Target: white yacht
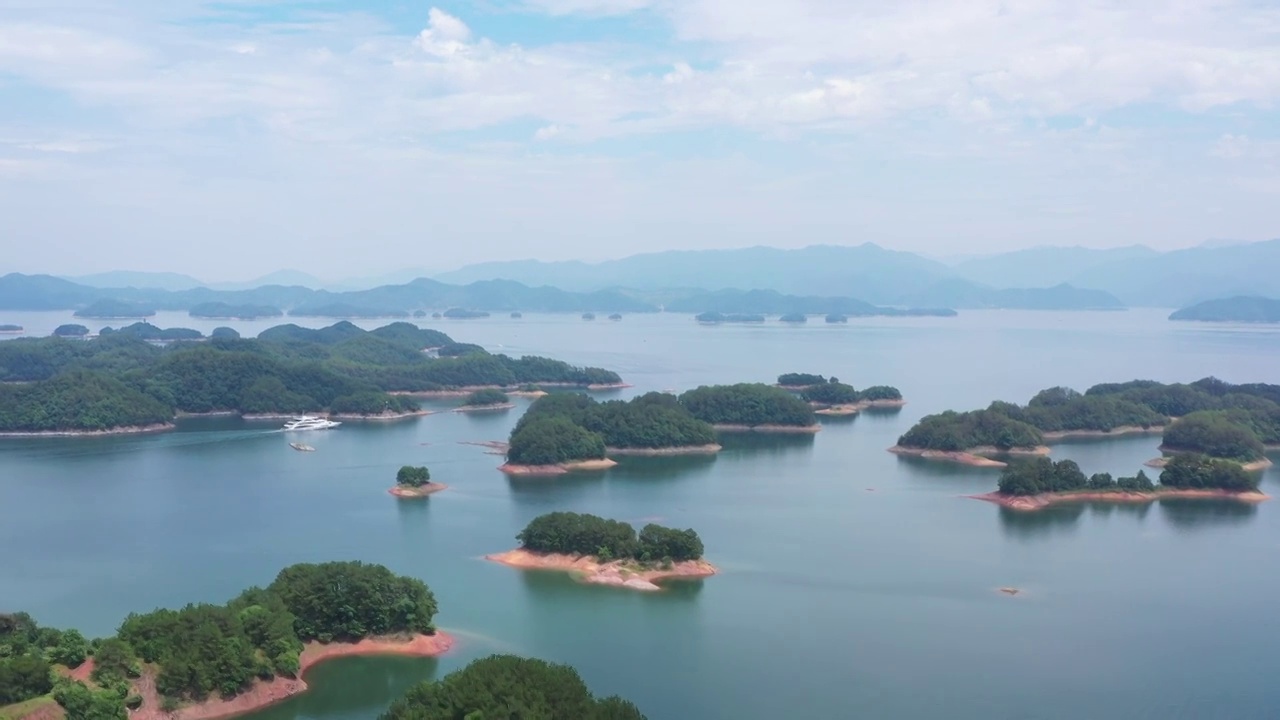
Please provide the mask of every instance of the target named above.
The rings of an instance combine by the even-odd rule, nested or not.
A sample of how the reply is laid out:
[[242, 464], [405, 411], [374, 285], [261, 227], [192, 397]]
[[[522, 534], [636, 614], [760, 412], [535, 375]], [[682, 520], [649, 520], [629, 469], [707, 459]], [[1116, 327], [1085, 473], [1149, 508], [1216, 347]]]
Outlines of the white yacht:
[[308, 416], [303, 415], [292, 419], [283, 426], [283, 430], [290, 431], [320, 430], [333, 428], [338, 426], [342, 423], [336, 421], [332, 421], [322, 417]]

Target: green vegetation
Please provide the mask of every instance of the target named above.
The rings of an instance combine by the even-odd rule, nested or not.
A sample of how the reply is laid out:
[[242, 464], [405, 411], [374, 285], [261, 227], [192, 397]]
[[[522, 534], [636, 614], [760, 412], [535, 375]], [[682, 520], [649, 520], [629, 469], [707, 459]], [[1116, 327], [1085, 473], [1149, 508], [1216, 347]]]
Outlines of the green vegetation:
[[190, 317], [207, 318], [231, 318], [245, 320], [273, 317], [281, 317], [284, 313], [278, 308], [270, 305], [254, 304], [236, 304], [225, 302], [216, 301], [196, 304], [189, 309]]
[[949, 411], [925, 417], [898, 439], [898, 446], [918, 449], [957, 452], [979, 447], [990, 446], [1003, 450], [1038, 446], [1043, 443], [1043, 436], [1038, 429], [993, 410], [979, 410], [961, 413]]
[[[924, 418], [898, 441], [900, 446], [942, 450], [960, 450], [982, 445], [994, 445], [1003, 448], [1041, 443], [1041, 432], [1108, 432], [1125, 427], [1165, 427], [1164, 444], [1172, 449], [1199, 452], [1224, 459], [1247, 461], [1261, 458], [1264, 445], [1280, 443], [1280, 385], [1252, 384], [1233, 385], [1210, 377], [1188, 384], [1165, 384], [1145, 380], [1095, 385], [1082, 394], [1068, 388], [1056, 387], [1039, 392], [1025, 407], [998, 401], [981, 411], [966, 413], [949, 412]], [[1170, 417], [1182, 418], [1170, 424]]]
[[696, 315], [695, 318], [698, 322], [705, 323], [761, 323], [765, 321], [765, 316], [758, 314], [724, 313], [708, 311]]
[[56, 337], [83, 337], [89, 335], [89, 330], [86, 326], [78, 324], [64, 324], [59, 326], [53, 331], [52, 335]]
[[397, 485], [409, 487], [420, 487], [427, 484], [431, 481], [429, 469], [424, 466], [406, 466], [401, 467], [397, 473], [396, 478]]
[[459, 308], [450, 308], [443, 313], [443, 317], [453, 319], [476, 319], [489, 317], [490, 313], [483, 311]]
[[367, 332], [345, 321], [317, 331], [287, 324], [266, 330], [255, 340], [223, 335], [200, 343], [177, 343], [163, 348], [144, 340], [152, 326], [139, 324], [89, 340], [72, 342], [62, 338], [21, 338], [0, 343], [0, 381], [30, 383], [0, 385], [0, 432], [30, 432], [42, 430], [98, 430], [168, 421], [177, 412], [299, 413], [327, 409], [335, 413], [370, 414], [413, 412], [418, 402], [391, 391], [430, 391], [469, 386], [513, 386], [542, 383], [586, 385], [620, 383], [618, 374], [598, 368], [579, 368], [548, 358], [492, 355], [473, 345], [460, 357], [433, 358], [423, 348], [458, 346], [446, 334], [398, 322]]
[[62, 632], [51, 628], [41, 628], [27, 613], [0, 614], [0, 706], [21, 702], [47, 694], [53, 687], [52, 668], [46, 656], [61, 655], [69, 652], [60, 648], [63, 643]]
[[862, 402], [887, 401], [896, 401], [902, 399], [901, 393], [897, 388], [889, 386], [875, 386], [859, 391], [847, 384], [839, 382], [835, 377], [829, 381], [810, 385], [800, 392], [800, 396], [807, 402], [823, 405], [844, 405]]
[[554, 512], [536, 517], [516, 536], [523, 548], [536, 552], [594, 556], [603, 561], [633, 559], [641, 562], [694, 560], [702, 557], [704, 547], [696, 532], [692, 530], [676, 530], [652, 524], [645, 525], [638, 536], [630, 524], [593, 515], [568, 512]]
[[573, 423], [570, 419], [560, 416], [546, 416], [532, 419], [526, 422], [522, 419], [510, 436], [507, 461], [514, 464], [537, 466], [604, 458], [606, 450], [603, 437]]
[[1266, 323], [1280, 323], [1280, 300], [1253, 296], [1238, 296], [1236, 297], [1208, 300], [1176, 311], [1169, 316], [1169, 320], [1182, 321], [1233, 322]]
[[878, 385], [876, 386], [871, 386], [860, 391], [860, 400], [873, 402], [878, 401], [888, 401], [886, 400], [898, 401], [903, 400], [902, 395], [898, 388], [892, 386]]
[[127, 720], [125, 698], [115, 689], [92, 690], [82, 682], [64, 680], [57, 683], [53, 693], [54, 700], [65, 710], [67, 720]]
[[577, 672], [569, 666], [510, 655], [493, 655], [475, 661], [437, 681], [429, 681], [413, 686], [381, 716], [379, 720], [484, 720], [504, 718], [516, 720], [644, 720], [644, 716], [633, 704], [618, 697], [599, 699], [593, 697]]
[[1258, 478], [1244, 471], [1238, 464], [1195, 454], [1177, 455], [1170, 460], [1161, 474], [1159, 487], [1141, 470], [1136, 476], [1113, 479], [1110, 474], [1102, 473], [1086, 478], [1076, 463], [1069, 460], [1055, 462], [1043, 457], [1010, 463], [1002, 472], [998, 486], [999, 492], [1009, 495], [1027, 496], [1045, 493], [1087, 492], [1152, 492], [1159, 488], [1192, 489], [1216, 489], [1232, 491], [1249, 491], [1258, 489]]
[[485, 406], [505, 404], [509, 402], [509, 397], [505, 392], [495, 389], [482, 389], [471, 393], [466, 397], [463, 403], [464, 406]]
[[785, 373], [777, 377], [777, 384], [786, 388], [803, 388], [814, 385], [824, 384], [828, 382], [827, 378], [821, 375], [808, 373]]
[[794, 323], [798, 324], [803, 323], [807, 323], [808, 319], [804, 313], [787, 313], [780, 316], [779, 321], [786, 323]]
[[75, 317], [101, 319], [136, 318], [153, 317], [156, 313], [154, 308], [134, 303], [111, 299], [100, 299], [83, 308], [77, 310], [73, 313]]
[[703, 386], [686, 392], [679, 397], [679, 402], [693, 417], [711, 424], [739, 425], [752, 427], [764, 425], [809, 426], [815, 424], [815, 417], [811, 408], [803, 401], [783, 389], [762, 384], [741, 383], [733, 385]]
[[481, 346], [475, 344], [465, 343], [452, 343], [452, 342], [438, 348], [436, 352], [438, 357], [459, 357], [467, 355], [480, 354], [487, 354], [487, 351]]
[[109, 336], [113, 334], [120, 334], [148, 341], [160, 341], [165, 342], [187, 340], [200, 340], [204, 337], [199, 331], [188, 328], [160, 328], [145, 321], [141, 321], [115, 330], [108, 327], [104, 328], [99, 332], [99, 336]]
[[[659, 393], [649, 393], [628, 401], [617, 400], [600, 403], [585, 395], [577, 393], [557, 393], [542, 397], [533, 403], [512, 432], [508, 459], [519, 464], [551, 464], [568, 461], [604, 457], [605, 447], [632, 449], [656, 449], [707, 445], [715, 442], [714, 431], [710, 425], [693, 417], [673, 395]], [[553, 425], [542, 422], [548, 419], [563, 420], [581, 432], [569, 432], [561, 422]], [[523, 459], [531, 454], [544, 458], [554, 456], [560, 459], [534, 463]]]
[[307, 304], [289, 310], [289, 316], [300, 317], [355, 318], [403, 318], [411, 316], [407, 311], [395, 308], [366, 306], [339, 302]]

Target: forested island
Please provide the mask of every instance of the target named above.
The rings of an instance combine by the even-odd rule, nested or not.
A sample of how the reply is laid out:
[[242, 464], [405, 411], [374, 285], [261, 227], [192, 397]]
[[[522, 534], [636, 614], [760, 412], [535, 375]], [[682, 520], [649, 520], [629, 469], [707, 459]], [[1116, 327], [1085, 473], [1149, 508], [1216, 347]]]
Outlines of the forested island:
[[130, 709], [139, 718], [207, 718], [240, 715], [277, 702], [306, 689], [301, 674], [321, 660], [348, 655], [391, 654], [434, 656], [449, 650], [453, 640], [433, 626], [437, 603], [428, 587], [419, 580], [395, 575], [383, 566], [352, 562], [295, 565], [284, 569], [267, 588], [250, 588], [224, 605], [192, 604], [178, 610], [162, 609], [126, 617], [115, 636], [88, 641], [77, 631], [41, 627], [25, 612], [0, 616], [0, 706], [23, 702], [14, 710], [0, 708], [5, 718], [21, 718], [56, 702], [71, 720], [125, 720]]
[[193, 341], [200, 340], [205, 337], [197, 330], [189, 328], [160, 328], [145, 321], [140, 321], [115, 330], [109, 327], [102, 328], [99, 332], [100, 337], [107, 336], [117, 333], [147, 341], [158, 342]]
[[483, 311], [458, 308], [448, 308], [443, 314], [443, 318], [456, 319], [477, 319], [489, 317], [490, 313]]
[[195, 304], [189, 309], [188, 314], [192, 317], [211, 319], [230, 319], [249, 320], [283, 316], [283, 311], [276, 307], [269, 305], [242, 303], [244, 304], [236, 304], [218, 301]]
[[157, 312], [154, 308], [135, 303], [111, 299], [100, 299], [85, 307], [77, 310], [72, 314], [78, 318], [103, 319], [122, 319], [145, 318], [154, 316]]
[[1142, 470], [1135, 476], [1116, 479], [1106, 472], [1086, 477], [1075, 462], [1068, 460], [1055, 462], [1043, 457], [1011, 463], [1002, 472], [996, 492], [974, 497], [1017, 510], [1035, 510], [1066, 502], [1149, 502], [1164, 498], [1223, 498], [1251, 502], [1266, 500], [1268, 496], [1258, 492], [1259, 477], [1243, 469], [1239, 464], [1198, 454], [1182, 454], [1171, 459], [1165, 466], [1156, 485]]
[[778, 387], [795, 392], [813, 408], [816, 414], [828, 416], [851, 415], [869, 408], [899, 408], [906, 404], [901, 392], [893, 386], [872, 386], [860, 391], [834, 377], [829, 378], [811, 373], [786, 373], [778, 377]]
[[52, 336], [57, 337], [71, 338], [84, 337], [89, 335], [89, 328], [80, 324], [64, 324], [56, 327], [52, 333]]
[[799, 324], [807, 323], [808, 319], [807, 315], [800, 313], [787, 313], [780, 316], [779, 321], [784, 323]]
[[679, 395], [679, 402], [694, 418], [710, 424], [717, 430], [728, 431], [792, 432], [812, 433], [820, 430], [812, 408], [805, 402], [786, 390], [758, 383], [740, 383], [731, 385], [703, 386]]
[[583, 582], [650, 591], [661, 589], [656, 583], [661, 580], [701, 578], [716, 574], [716, 568], [702, 559], [704, 547], [697, 533], [691, 529], [677, 530], [649, 523], [638, 534], [630, 524], [587, 514], [568, 512], [554, 512], [536, 517], [516, 536], [521, 545], [519, 549], [486, 557], [490, 560], [517, 568], [554, 570], [570, 572]]
[[404, 697], [394, 702], [379, 720], [486, 720], [492, 718], [567, 720], [646, 720], [634, 704], [616, 696], [597, 699], [590, 692], [576, 670], [569, 666], [550, 663], [542, 660], [511, 655], [493, 655], [475, 661], [437, 681], [424, 682], [410, 688]]
[[1254, 296], [1238, 296], [1236, 297], [1208, 300], [1176, 311], [1169, 316], [1169, 320], [1181, 321], [1230, 322], [1253, 323], [1280, 323], [1280, 300]]
[[16, 324], [4, 323], [6, 324], [0, 324], [0, 333], [7, 334], [15, 334], [24, 332], [24, 327]]
[[328, 412], [346, 417], [395, 418], [422, 412], [410, 393], [468, 393], [473, 388], [490, 386], [515, 388], [528, 385], [613, 386], [621, 383], [616, 373], [596, 368], [577, 368], [560, 361], [532, 356], [519, 358], [490, 354], [481, 349], [456, 357], [432, 358], [422, 349], [454, 344], [446, 334], [407, 323], [395, 323], [370, 331], [342, 322], [316, 331], [288, 324], [271, 328], [255, 339], [224, 337], [160, 347], [131, 332], [118, 331], [90, 339], [22, 338], [0, 343], [0, 434], [60, 433], [77, 434], [165, 429], [178, 414], [227, 413], [270, 415]]
[[473, 392], [466, 397], [460, 407], [455, 408], [455, 412], [487, 412], [509, 410], [516, 406], [510, 402], [509, 396], [501, 390], [490, 388], [485, 388]]
[[763, 323], [765, 319], [764, 315], [754, 314], [732, 313], [724, 313], [709, 311], [696, 315], [695, 318], [699, 323], [709, 324], [732, 323]]
[[437, 492], [447, 489], [447, 485], [432, 481], [429, 469], [424, 466], [406, 466], [400, 468], [396, 476], [396, 486], [390, 489], [389, 493], [400, 498], [417, 498], [426, 497]]
[[900, 438], [892, 452], [987, 466], [1004, 466], [987, 455], [1047, 454], [1046, 442], [1075, 437], [1103, 437], [1135, 433], [1164, 433], [1162, 448], [1170, 453], [1198, 453], [1243, 464], [1247, 469], [1267, 466], [1264, 449], [1280, 445], [1280, 385], [1256, 384], [1234, 385], [1211, 377], [1187, 384], [1168, 384], [1143, 380], [1095, 385], [1083, 393], [1059, 386], [1039, 392], [1025, 407], [998, 400], [982, 411], [950, 412], [927, 416]]
[[509, 474], [538, 475], [558, 474], [577, 469], [604, 469], [614, 464], [606, 455], [658, 455], [718, 452], [720, 448], [711, 425], [694, 417], [678, 398], [665, 393], [649, 393], [628, 401], [614, 400], [601, 403], [581, 393], [559, 393], [545, 396], [535, 401], [517, 423], [510, 436], [506, 462], [501, 469]]

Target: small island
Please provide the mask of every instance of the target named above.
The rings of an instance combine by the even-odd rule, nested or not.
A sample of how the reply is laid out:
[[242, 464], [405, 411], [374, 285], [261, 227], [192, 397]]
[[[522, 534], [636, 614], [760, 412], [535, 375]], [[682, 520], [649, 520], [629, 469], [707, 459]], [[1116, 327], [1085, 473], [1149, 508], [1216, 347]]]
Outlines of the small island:
[[849, 319], [847, 315], [836, 313], [832, 313], [825, 316], [825, 322], [829, 324], [836, 324], [847, 323]]
[[85, 307], [77, 310], [72, 314], [78, 318], [101, 319], [136, 319], [152, 317], [156, 314], [155, 309], [135, 303], [112, 299], [100, 299]]
[[1195, 499], [1227, 499], [1253, 503], [1267, 500], [1268, 496], [1258, 491], [1258, 477], [1245, 471], [1237, 464], [1196, 454], [1183, 454], [1175, 457], [1167, 463], [1156, 485], [1142, 470], [1135, 476], [1116, 479], [1106, 472], [1086, 477], [1075, 462], [1068, 460], [1054, 462], [1044, 457], [1012, 463], [1002, 471], [997, 492], [971, 497], [1020, 511], [1034, 511], [1062, 503], [1095, 502], [1143, 503], [1172, 498]]
[[22, 325], [12, 324], [0, 324], [0, 334], [20, 334], [24, 332], [24, 328]]
[[509, 410], [515, 407], [506, 393], [499, 389], [488, 388], [474, 391], [466, 397], [462, 405], [453, 411], [457, 412], [492, 412]]
[[646, 720], [635, 704], [616, 696], [597, 698], [592, 695], [576, 670], [569, 666], [512, 655], [489, 655], [435, 681], [422, 682], [410, 688], [404, 697], [394, 702], [378, 720], [442, 720], [500, 718], [542, 718], [594, 720]]
[[396, 497], [405, 499], [422, 498], [443, 490], [447, 489], [447, 485], [431, 481], [429, 469], [424, 466], [406, 466], [400, 468], [396, 476], [396, 486], [387, 491]]
[[780, 388], [758, 383], [742, 383], [733, 385], [703, 386], [683, 393], [678, 401], [694, 418], [710, 424], [718, 431], [742, 431], [788, 433], [815, 433], [821, 430], [811, 406], [791, 393]]
[[1265, 467], [1264, 449], [1280, 445], [1280, 386], [1256, 383], [1233, 385], [1211, 377], [1187, 384], [1167, 384], [1145, 380], [1095, 385], [1083, 393], [1061, 386], [1042, 390], [1025, 407], [997, 400], [986, 409], [961, 413], [950, 411], [925, 417], [907, 432], [890, 451], [971, 464], [1000, 467], [1004, 464], [986, 457], [995, 454], [1047, 454], [1044, 443], [1071, 438], [1099, 438], [1146, 433], [1164, 433], [1163, 449], [1170, 453], [1191, 451], [1253, 467]]
[[63, 324], [54, 329], [51, 336], [62, 338], [83, 338], [89, 335], [89, 328], [80, 324]]
[[523, 569], [552, 570], [572, 573], [576, 579], [586, 583], [608, 585], [643, 591], [656, 591], [662, 589], [657, 583], [666, 580], [706, 578], [717, 573], [717, 569], [703, 559], [703, 543], [694, 530], [677, 530], [653, 524], [646, 525], [638, 535], [630, 524], [593, 515], [568, 512], [553, 512], [535, 518], [516, 536], [522, 547], [508, 552], [485, 556], [488, 560]]
[[796, 393], [812, 407], [819, 416], [843, 416], [852, 415], [869, 408], [900, 408], [906, 404], [901, 393], [896, 387], [882, 385], [869, 387], [860, 391], [834, 377], [827, 378], [821, 375], [808, 373], [786, 373], [778, 377], [778, 387]]
[[521, 319], [524, 315], [520, 312], [516, 311], [510, 313], [510, 318], [515, 319]]
[[1238, 296], [1236, 297], [1208, 300], [1176, 311], [1169, 316], [1169, 320], [1178, 321], [1226, 322], [1253, 323], [1280, 323], [1280, 300], [1254, 296]]
[[189, 309], [188, 314], [192, 317], [208, 319], [227, 319], [250, 320], [274, 317], [280, 317], [284, 314], [281, 309], [268, 305], [242, 304], [236, 304], [220, 302], [207, 302], [194, 305]]
[[779, 321], [784, 323], [797, 324], [807, 323], [808, 317], [802, 313], [787, 313], [780, 316]]
[[[449, 319], [477, 319], [490, 317], [490, 313], [483, 311], [459, 308], [448, 308], [443, 314], [443, 317]], [[438, 318], [438, 314], [433, 316]]]
[[624, 317], [619, 313], [614, 313], [610, 315], [609, 314], [608, 319], [612, 321], [621, 321]]
[[590, 321], [591, 320], [595, 320], [596, 318], [595, 314], [591, 312], [586, 312], [581, 315], [581, 319]]
[[[0, 705], [24, 708], [63, 710], [68, 718], [125, 719], [131, 711], [134, 717], [192, 720], [240, 715], [274, 704], [307, 689], [302, 673], [319, 662], [341, 656], [391, 654], [433, 657], [450, 649], [453, 640], [433, 626], [437, 603], [428, 587], [419, 580], [392, 574], [386, 567], [356, 562], [293, 565], [284, 569], [268, 587], [248, 589], [225, 605], [191, 604], [179, 610], [162, 609], [126, 617], [115, 636], [89, 642], [78, 631], [39, 627], [25, 612], [0, 616], [0, 678]], [[24, 717], [20, 709], [3, 717]], [[67, 668], [55, 674], [54, 665]]]

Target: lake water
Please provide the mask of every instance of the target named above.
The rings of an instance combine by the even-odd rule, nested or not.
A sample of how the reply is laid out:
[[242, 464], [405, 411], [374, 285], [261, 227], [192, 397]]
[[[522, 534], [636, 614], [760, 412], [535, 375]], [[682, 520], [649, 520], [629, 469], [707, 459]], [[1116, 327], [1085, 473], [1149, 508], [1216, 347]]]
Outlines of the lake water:
[[[540, 354], [615, 369], [640, 392], [736, 381], [769, 381], [785, 370], [833, 374], [857, 386], [896, 384], [910, 403], [900, 412], [829, 421], [816, 437], [730, 437], [718, 458], [630, 458], [608, 473], [549, 480], [509, 479], [495, 469], [501, 459], [460, 441], [503, 439], [525, 405], [501, 416], [443, 413], [394, 425], [348, 423], [336, 431], [307, 435], [316, 453], [295, 453], [275, 426], [222, 418], [184, 422], [176, 433], [143, 437], [0, 441], [0, 607], [29, 610], [43, 623], [106, 635], [128, 611], [226, 599], [294, 562], [350, 558], [376, 562], [427, 581], [440, 602], [439, 626], [458, 636], [458, 649], [440, 660], [373, 658], [336, 661], [310, 673], [314, 691], [254, 716], [255, 720], [371, 719], [409, 685], [493, 652], [520, 653], [575, 665], [595, 693], [625, 695], [654, 720], [693, 718], [947, 718], [951, 720], [1123, 718], [1274, 718], [1280, 710], [1280, 687], [1272, 681], [1280, 646], [1280, 504], [1165, 503], [1144, 507], [1081, 506], [1022, 516], [960, 496], [994, 489], [996, 472], [895, 457], [887, 449], [919, 416], [949, 408], [971, 409], [997, 398], [1024, 402], [1039, 388], [1142, 378], [1187, 382], [1210, 374], [1234, 382], [1280, 382], [1280, 332], [1271, 329], [1170, 323], [1160, 310], [1117, 313], [965, 312], [955, 319], [857, 319], [845, 325], [699, 327], [686, 316], [631, 315], [619, 323], [555, 316], [424, 323], [499, 352]], [[479, 558], [515, 546], [514, 536], [532, 517], [556, 509], [698, 529], [722, 575], [652, 595], [578, 584], [559, 575], [523, 573]], [[1086, 472], [1133, 473], [1158, 452], [1156, 436], [1057, 445], [1053, 456], [1078, 461]], [[423, 464], [451, 488], [424, 501], [400, 502], [385, 493], [402, 464]], [[9, 313], [2, 319], [41, 334], [70, 319], [68, 313]], [[155, 324], [210, 329], [217, 324], [163, 313]], [[1280, 496], [1280, 471], [1263, 478], [1263, 490]], [[228, 323], [249, 334], [278, 322]], [[1024, 589], [1016, 598], [997, 592], [1001, 585]]]

